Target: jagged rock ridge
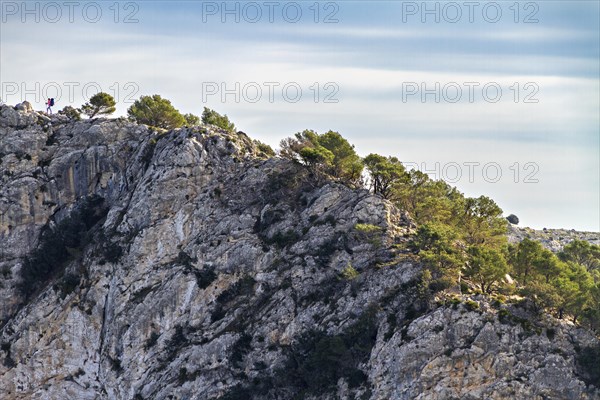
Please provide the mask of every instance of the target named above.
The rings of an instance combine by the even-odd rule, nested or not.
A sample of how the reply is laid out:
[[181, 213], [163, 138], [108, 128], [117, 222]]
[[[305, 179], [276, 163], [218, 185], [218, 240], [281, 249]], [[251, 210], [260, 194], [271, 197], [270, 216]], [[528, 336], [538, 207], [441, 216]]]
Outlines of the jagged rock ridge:
[[573, 229], [549, 229], [545, 228], [541, 230], [537, 230], [526, 227], [518, 227], [512, 224], [509, 224], [508, 238], [510, 243], [516, 243], [521, 241], [526, 238], [540, 242], [546, 248], [554, 252], [560, 251], [568, 244], [575, 240], [579, 240], [586, 241], [595, 245], [600, 245], [600, 234], [597, 232], [589, 232], [577, 231]]
[[[579, 360], [582, 349], [599, 345], [597, 339], [587, 331], [549, 319], [532, 325], [519, 307], [492, 305], [483, 298], [434, 307], [419, 297], [419, 263], [400, 250], [414, 228], [409, 217], [379, 197], [337, 184], [314, 185], [301, 168], [284, 160], [263, 158], [247, 135], [227, 133], [208, 126], [179, 129], [164, 134], [123, 120], [70, 121], [65, 117], [23, 112], [4, 106], [0, 108], [0, 221], [1, 261], [0, 398], [5, 399], [218, 399], [328, 398], [333, 399], [594, 399], [600, 396]], [[24, 267], [51, 258], [53, 247], [65, 248], [52, 271], [33, 286], [18, 284]], [[357, 223], [379, 226], [379, 232], [367, 236], [353, 229]], [[344, 278], [344, 271], [351, 267], [359, 273], [355, 279]]]

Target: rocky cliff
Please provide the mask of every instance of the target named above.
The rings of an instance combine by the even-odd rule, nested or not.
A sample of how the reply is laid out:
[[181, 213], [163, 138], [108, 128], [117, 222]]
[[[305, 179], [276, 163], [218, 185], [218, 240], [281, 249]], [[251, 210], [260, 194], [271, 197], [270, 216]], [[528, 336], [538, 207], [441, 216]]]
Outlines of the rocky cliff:
[[[264, 157], [249, 137], [203, 126], [160, 132], [119, 119], [72, 121], [63, 116], [48, 116], [1, 106], [0, 117], [0, 399], [598, 399], [597, 378], [586, 369], [586, 350], [599, 347], [597, 338], [586, 330], [542, 316], [532, 317], [526, 304], [503, 304], [478, 297], [434, 302], [421, 296], [419, 288], [420, 264], [401, 249], [415, 227], [409, 216], [366, 190], [353, 190], [335, 183], [315, 184], [303, 169], [285, 160]], [[377, 227], [367, 232], [357, 229], [357, 223]]]
[[516, 243], [521, 241], [526, 238], [540, 242], [546, 248], [554, 252], [559, 252], [568, 244], [575, 240], [579, 240], [586, 241], [595, 245], [600, 245], [600, 234], [597, 232], [591, 232], [577, 231], [573, 229], [549, 229], [545, 228], [541, 230], [537, 230], [526, 227], [518, 227], [512, 224], [509, 224], [508, 238], [510, 243]]

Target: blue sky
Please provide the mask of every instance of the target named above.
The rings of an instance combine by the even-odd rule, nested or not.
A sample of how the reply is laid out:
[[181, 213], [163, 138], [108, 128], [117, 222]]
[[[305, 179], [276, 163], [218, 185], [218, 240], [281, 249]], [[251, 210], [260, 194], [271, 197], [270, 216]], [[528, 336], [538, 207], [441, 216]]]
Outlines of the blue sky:
[[[396, 156], [438, 177], [448, 178], [470, 197], [484, 194], [494, 198], [505, 211], [519, 216], [522, 226], [600, 230], [600, 52], [599, 1], [476, 2], [471, 10], [464, 2], [341, 1], [333, 2], [237, 2], [167, 1], [115, 2], [76, 2], [69, 22], [69, 8], [62, 2], [28, 2], [25, 10], [22, 1], [0, 3], [0, 78], [3, 100], [11, 105], [26, 98], [42, 110], [44, 96], [59, 98], [56, 106], [84, 103], [83, 86], [90, 97], [99, 88], [118, 97], [118, 115], [124, 115], [132, 100], [144, 94], [162, 94], [183, 112], [201, 113], [203, 105], [227, 114], [241, 130], [276, 147], [281, 139], [307, 127], [318, 131], [337, 130], [354, 143], [362, 156], [372, 152]], [[231, 91], [223, 99], [222, 88]]]

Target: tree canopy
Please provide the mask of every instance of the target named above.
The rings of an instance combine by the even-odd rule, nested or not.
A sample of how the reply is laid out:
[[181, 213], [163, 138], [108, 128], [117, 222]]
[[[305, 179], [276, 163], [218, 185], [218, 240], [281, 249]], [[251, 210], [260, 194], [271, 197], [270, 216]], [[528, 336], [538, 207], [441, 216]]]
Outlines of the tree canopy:
[[305, 130], [281, 141], [279, 154], [283, 157], [290, 159], [305, 165], [312, 173], [320, 177], [327, 177], [355, 187], [360, 184], [364, 164], [352, 145], [338, 132], [329, 131], [321, 135], [312, 130]]
[[479, 286], [482, 293], [490, 293], [494, 285], [503, 280], [509, 271], [509, 267], [504, 256], [501, 251], [495, 248], [487, 246], [471, 246], [468, 251], [468, 260], [466, 263], [464, 271], [466, 276]]
[[406, 183], [407, 178], [405, 169], [401, 162], [395, 157], [386, 157], [376, 154], [369, 154], [364, 160], [364, 165], [368, 172], [371, 179], [370, 183], [371, 189], [375, 194], [379, 194], [386, 199], [392, 199], [395, 194], [396, 186], [400, 183]]
[[[560, 319], [567, 315], [575, 321], [580, 321], [593, 329], [600, 329], [600, 247], [584, 241], [574, 240], [557, 254], [545, 248], [538, 242], [527, 238], [518, 244], [508, 245], [506, 233], [509, 221], [502, 217], [503, 211], [493, 200], [485, 196], [467, 197], [445, 182], [431, 179], [428, 175], [417, 170], [406, 171], [401, 162], [395, 157], [387, 157], [376, 154], [370, 154], [363, 159], [371, 191], [391, 201], [399, 208], [408, 212], [419, 227], [409, 242], [408, 248], [416, 254], [426, 267], [423, 275], [429, 290], [436, 291], [465, 284], [487, 294], [498, 292], [506, 294], [516, 294], [531, 298], [538, 307], [555, 313]], [[312, 130], [282, 144], [282, 151], [297, 157], [306, 140], [314, 143], [314, 134]], [[510, 223], [517, 223], [516, 217], [511, 219]]]
[[202, 114], [202, 123], [207, 124], [214, 125], [223, 129], [230, 132], [234, 132], [236, 128], [235, 127], [234, 123], [232, 123], [226, 115], [222, 115], [215, 111], [204, 106], [204, 110]]
[[196, 115], [189, 113], [183, 115], [185, 122], [187, 125], [194, 126], [199, 125], [201, 121], [199, 117]]
[[159, 95], [141, 96], [128, 110], [128, 116], [136, 122], [164, 129], [173, 129], [181, 126], [185, 124], [185, 119], [169, 100], [163, 98]]
[[103, 92], [99, 92], [90, 98], [89, 102], [85, 103], [80, 110], [90, 118], [92, 118], [98, 115], [108, 115], [114, 113], [116, 109], [116, 102], [114, 98], [109, 94]]

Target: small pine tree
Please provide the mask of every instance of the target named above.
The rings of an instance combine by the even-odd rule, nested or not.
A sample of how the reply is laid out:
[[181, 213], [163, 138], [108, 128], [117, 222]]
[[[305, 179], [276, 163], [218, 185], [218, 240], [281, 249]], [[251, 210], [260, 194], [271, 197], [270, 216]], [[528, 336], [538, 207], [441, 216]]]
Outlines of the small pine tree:
[[260, 154], [265, 157], [268, 158], [274, 157], [276, 154], [272, 147], [258, 140], [252, 140], [259, 151]]
[[193, 114], [189, 113], [188, 113], [184, 115], [183, 115], [185, 122], [188, 126], [194, 126], [199, 125], [201, 120], [200, 119], [199, 117]]
[[396, 157], [386, 157], [376, 154], [369, 154], [363, 161], [366, 168], [369, 173], [372, 189], [375, 194], [379, 194], [386, 199], [390, 199], [394, 194], [394, 186], [402, 180], [408, 180], [407, 175], [404, 167]]
[[116, 102], [112, 96], [104, 92], [100, 92], [90, 98], [89, 102], [83, 105], [81, 109], [83, 113], [87, 115], [90, 119], [98, 115], [106, 115], [114, 113], [116, 110], [115, 106]]
[[219, 127], [230, 132], [234, 132], [236, 128], [234, 124], [230, 121], [227, 115], [222, 115], [204, 106], [204, 110], [202, 116], [202, 123], [207, 124], [214, 125]]
[[362, 159], [357, 155], [352, 145], [337, 132], [329, 131], [323, 134], [319, 134], [312, 130], [306, 130], [296, 133], [294, 137], [287, 138], [281, 141], [279, 154], [284, 158], [296, 161], [306, 166], [313, 174], [323, 177], [331, 177], [352, 186], [359, 186], [363, 165]]
[[159, 95], [141, 96], [128, 110], [128, 117], [138, 123], [165, 129], [172, 129], [180, 127], [186, 123], [184, 116], [173, 106], [169, 100], [163, 98]]
[[464, 269], [464, 276], [478, 286], [483, 293], [491, 293], [493, 287], [496, 283], [501, 281], [509, 271], [508, 265], [501, 252], [493, 248], [484, 246], [473, 246], [468, 249], [467, 265]]

